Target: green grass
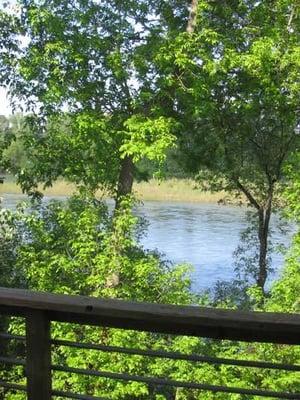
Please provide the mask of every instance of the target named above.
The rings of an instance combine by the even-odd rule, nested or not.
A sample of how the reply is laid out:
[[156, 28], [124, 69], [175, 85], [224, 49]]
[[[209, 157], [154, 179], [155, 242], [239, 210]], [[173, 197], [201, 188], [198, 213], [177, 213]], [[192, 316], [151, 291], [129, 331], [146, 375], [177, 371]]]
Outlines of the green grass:
[[[196, 184], [193, 180], [183, 179], [171, 179], [164, 181], [153, 180], [148, 182], [134, 183], [134, 191], [139, 199], [146, 201], [163, 201], [186, 202], [204, 202], [216, 202], [222, 198], [224, 198], [226, 194], [225, 192], [214, 193], [204, 192], [196, 188]], [[44, 191], [44, 195], [57, 196], [67, 196], [72, 194], [75, 190], [75, 186], [64, 181], [57, 181], [53, 186]], [[20, 188], [19, 188], [11, 177], [6, 178], [4, 184], [0, 185], [0, 193], [17, 194], [22, 193]]]

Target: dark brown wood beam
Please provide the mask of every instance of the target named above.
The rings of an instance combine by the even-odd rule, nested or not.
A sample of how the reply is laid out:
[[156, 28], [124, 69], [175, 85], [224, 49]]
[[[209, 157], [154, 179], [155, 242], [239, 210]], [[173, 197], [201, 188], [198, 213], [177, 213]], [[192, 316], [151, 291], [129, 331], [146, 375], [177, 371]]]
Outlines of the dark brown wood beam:
[[30, 315], [33, 310], [41, 310], [46, 312], [49, 320], [82, 324], [95, 325], [163, 333], [168, 334], [186, 335], [211, 338], [252, 342], [269, 342], [285, 344], [300, 344], [300, 314], [249, 312], [200, 307], [196, 306], [178, 306], [161, 304], [137, 303], [111, 299], [102, 299], [78, 296], [61, 295], [15, 289], [0, 288], [0, 313], [22, 315]]

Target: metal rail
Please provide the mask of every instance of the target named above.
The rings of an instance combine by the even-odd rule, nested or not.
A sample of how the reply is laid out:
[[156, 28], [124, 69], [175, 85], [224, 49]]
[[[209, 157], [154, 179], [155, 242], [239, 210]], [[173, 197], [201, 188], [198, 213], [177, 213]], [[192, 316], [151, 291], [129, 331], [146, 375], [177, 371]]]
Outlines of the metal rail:
[[51, 367], [54, 371], [67, 372], [75, 374], [105, 378], [130, 382], [138, 382], [163, 386], [168, 386], [176, 388], [184, 388], [202, 390], [218, 393], [230, 393], [246, 395], [251, 395], [283, 399], [300, 399], [300, 393], [296, 393], [278, 392], [265, 390], [251, 389], [247, 389], [235, 387], [230, 387], [218, 385], [214, 385], [174, 380], [170, 379], [165, 379], [154, 377], [143, 376], [127, 374], [128, 373], [116, 373], [105, 371], [97, 371], [70, 367], [56, 366]]
[[56, 340], [54, 339], [50, 342], [55, 345], [70, 347], [81, 349], [96, 350], [104, 352], [136, 355], [167, 359], [206, 363], [218, 365], [226, 365], [267, 369], [291, 371], [295, 371], [300, 372], [300, 365], [295, 365], [274, 363], [259, 361], [245, 360], [222, 358], [203, 356], [195, 354], [185, 354], [178, 352], [174, 352], [138, 349], [120, 347], [114, 346], [100, 345], [88, 343], [80, 343], [62, 340]]

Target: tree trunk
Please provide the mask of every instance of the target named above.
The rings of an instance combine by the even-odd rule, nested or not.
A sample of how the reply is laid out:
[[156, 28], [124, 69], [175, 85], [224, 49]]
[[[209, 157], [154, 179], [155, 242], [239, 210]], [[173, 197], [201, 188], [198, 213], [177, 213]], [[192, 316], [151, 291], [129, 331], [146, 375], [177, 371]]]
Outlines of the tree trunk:
[[274, 182], [269, 180], [268, 196], [267, 200], [264, 205], [260, 205], [258, 201], [254, 197], [248, 189], [237, 179], [233, 179], [238, 189], [242, 191], [252, 206], [257, 210], [259, 221], [258, 231], [259, 245], [259, 268], [256, 283], [262, 290], [264, 293], [264, 288], [266, 281], [268, 273], [267, 262], [268, 248], [269, 228], [273, 202]]
[[189, 17], [187, 27], [187, 32], [190, 34], [194, 32], [196, 25], [197, 14], [198, 0], [193, 0], [191, 1]]
[[272, 192], [269, 198], [265, 207], [261, 207], [258, 212], [259, 218], [259, 228], [258, 232], [259, 242], [259, 272], [257, 278], [257, 284], [264, 292], [264, 288], [266, 281], [268, 273], [267, 257], [268, 253], [268, 242], [269, 234], [270, 222], [272, 207]]
[[259, 244], [259, 269], [257, 277], [257, 285], [263, 289], [266, 281], [267, 275], [267, 265], [268, 235], [268, 230], [267, 223], [265, 219], [265, 211], [263, 208], [258, 212], [259, 216], [259, 226], [258, 230]]
[[132, 192], [134, 173], [134, 165], [133, 161], [131, 157], [126, 156], [121, 162], [121, 167], [118, 181], [118, 185], [116, 199], [116, 204], [115, 208], [118, 209], [121, 199]]
[[[131, 157], [125, 157], [121, 162], [121, 166], [118, 181], [117, 193], [115, 199], [115, 207], [114, 212], [116, 213], [119, 209], [123, 197], [132, 193], [133, 181], [134, 165], [133, 161]], [[120, 283], [120, 274], [117, 269], [112, 272], [107, 276], [106, 281], [105, 288], [113, 288], [117, 287]]]

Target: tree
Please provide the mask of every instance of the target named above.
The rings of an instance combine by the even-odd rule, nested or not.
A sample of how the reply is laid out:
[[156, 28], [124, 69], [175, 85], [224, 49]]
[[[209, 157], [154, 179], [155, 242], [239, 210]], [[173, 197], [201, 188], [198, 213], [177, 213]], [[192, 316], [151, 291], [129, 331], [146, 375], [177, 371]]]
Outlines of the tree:
[[[16, 54], [18, 50], [18, 41], [17, 37], [20, 32], [20, 28], [18, 19], [8, 8], [6, 3], [0, 5], [0, 85], [9, 85], [10, 82], [14, 73], [14, 67]], [[9, 119], [2, 115], [0, 115], [0, 168], [5, 169], [5, 164], [3, 161], [3, 153], [10, 144], [13, 138], [13, 134]]]
[[258, 268], [255, 279], [258, 286], [264, 290], [268, 272], [267, 254], [268, 250], [268, 238], [271, 214], [278, 199], [279, 188], [284, 176], [284, 166], [292, 151], [299, 147], [300, 143], [296, 128], [299, 115], [299, 70], [299, 20], [300, 16], [298, 3], [291, 1], [231, 1], [219, 2], [202, 0], [198, 2], [197, 21], [193, 33], [179, 35], [176, 42], [164, 56], [166, 60], [170, 52], [174, 54], [173, 62], [180, 68], [181, 74], [173, 79], [178, 82], [177, 97], [177, 113], [182, 125], [181, 134], [179, 138], [185, 168], [194, 173], [203, 186], [211, 190], [222, 189], [244, 195], [249, 203], [256, 211], [258, 222], [259, 254]]
[[4, 166], [3, 163], [3, 154], [4, 150], [8, 147], [10, 140], [11, 134], [9, 126], [9, 123], [7, 119], [4, 115], [0, 115], [0, 165], [2, 170]]
[[28, 157], [24, 148], [23, 139], [25, 135], [25, 119], [21, 114], [17, 113], [8, 117], [0, 116], [0, 131], [2, 155], [1, 156], [2, 168], [7, 172], [11, 173], [15, 173], [23, 168], [25, 168]]
[[[19, 175], [19, 181], [26, 191], [36, 187], [39, 181], [47, 186], [60, 176], [94, 190], [103, 186], [107, 187], [116, 199], [131, 192], [134, 173], [134, 164], [143, 157], [160, 162], [164, 160], [166, 149], [173, 145], [175, 138], [173, 134], [174, 124], [170, 116], [171, 103], [166, 92], [165, 73], [156, 59], [167, 36], [185, 30], [188, 17], [188, 1], [176, 0], [172, 2], [143, 0], [126, 2], [114, 1], [50, 1], [21, 0], [20, 5], [20, 23], [26, 35], [26, 42], [20, 48], [10, 85], [11, 93], [22, 102], [32, 114], [29, 118], [30, 130], [25, 141], [31, 159], [32, 168], [28, 168]], [[63, 120], [65, 129], [60, 129]]]

